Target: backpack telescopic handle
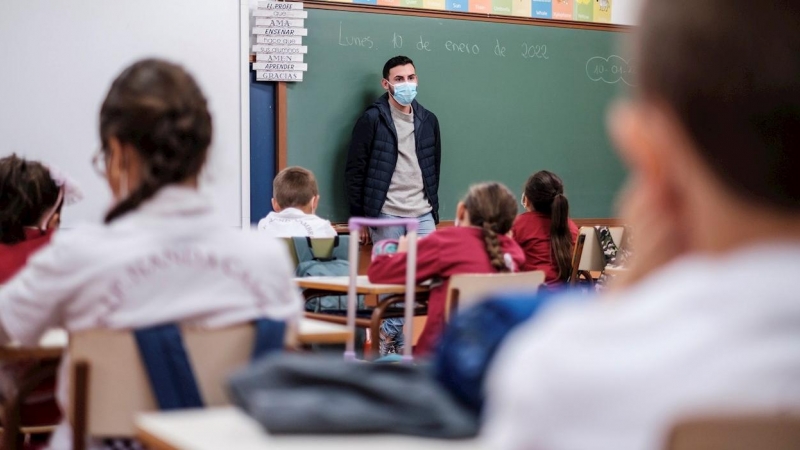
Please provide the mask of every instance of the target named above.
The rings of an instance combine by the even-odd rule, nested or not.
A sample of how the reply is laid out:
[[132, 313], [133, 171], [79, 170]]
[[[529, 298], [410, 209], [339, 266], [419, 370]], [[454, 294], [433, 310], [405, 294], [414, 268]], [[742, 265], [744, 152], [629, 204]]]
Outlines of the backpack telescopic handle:
[[[348, 226], [351, 237], [349, 249], [350, 271], [350, 279], [347, 302], [347, 326], [351, 333], [348, 339], [344, 356], [346, 360], [355, 360], [355, 325], [357, 300], [357, 291], [356, 286], [358, 271], [358, 239], [352, 239], [353, 235], [358, 237], [361, 227], [376, 227], [403, 226], [407, 229], [408, 244], [407, 271], [405, 293], [404, 316], [405, 320], [404, 329], [405, 343], [402, 361], [412, 361], [413, 319], [414, 314], [416, 283], [417, 233], [419, 222], [414, 218], [379, 219], [360, 218], [349, 219]], [[378, 339], [378, 335], [371, 338]]]

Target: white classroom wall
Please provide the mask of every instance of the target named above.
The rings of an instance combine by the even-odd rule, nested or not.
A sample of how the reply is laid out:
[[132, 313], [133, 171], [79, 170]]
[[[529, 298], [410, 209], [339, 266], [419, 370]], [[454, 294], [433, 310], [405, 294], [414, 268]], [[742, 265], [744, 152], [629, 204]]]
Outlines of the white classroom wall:
[[98, 126], [99, 108], [112, 80], [129, 64], [143, 57], [161, 57], [180, 63], [194, 74], [208, 98], [214, 121], [214, 138], [207, 171], [203, 176], [203, 189], [211, 194], [228, 224], [239, 227], [250, 210], [243, 212], [242, 129], [241, 68], [248, 69], [240, 61], [240, 9], [238, 0], [135, 0], [129, 1], [107, 0], [0, 0], [0, 157], [13, 152], [53, 164], [80, 182], [86, 197], [82, 203], [64, 210], [64, 226], [69, 227], [82, 220], [99, 220], [110, 201], [110, 194], [102, 179], [91, 169], [90, 158], [99, 147]]

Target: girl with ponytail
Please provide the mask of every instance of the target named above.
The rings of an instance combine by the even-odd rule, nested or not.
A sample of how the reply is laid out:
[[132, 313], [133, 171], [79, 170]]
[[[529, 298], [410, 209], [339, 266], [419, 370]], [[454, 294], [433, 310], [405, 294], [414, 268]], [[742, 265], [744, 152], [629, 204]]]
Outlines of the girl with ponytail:
[[516, 218], [512, 228], [514, 240], [521, 246], [525, 253], [525, 261], [520, 270], [527, 271], [541, 270], [545, 272], [545, 282], [549, 285], [555, 285], [566, 281], [571, 271], [571, 262], [574, 244], [577, 238], [578, 228], [569, 218], [569, 205], [564, 192], [563, 182], [557, 175], [548, 171], [539, 171], [531, 176], [526, 183], [521, 203], [527, 211]]
[[[459, 274], [514, 272], [524, 261], [524, 253], [509, 235], [517, 210], [515, 197], [508, 188], [499, 183], [482, 183], [471, 187], [467, 194], [457, 207], [455, 226], [439, 229], [418, 242], [417, 282], [433, 279], [443, 281], [431, 288], [428, 306], [428, 314], [426, 324], [414, 352], [425, 355], [435, 348], [444, 325], [444, 309], [449, 277]], [[406, 259], [406, 243], [404, 237], [399, 241], [397, 253], [376, 255], [368, 271], [370, 281], [378, 283], [403, 283], [405, 279]]]
[[[11, 339], [28, 346], [36, 345], [44, 331], [57, 326], [71, 332], [95, 328], [137, 329], [170, 322], [202, 327], [224, 327], [265, 317], [288, 322], [291, 330], [302, 312], [302, 300], [292, 280], [293, 270], [283, 243], [266, 235], [235, 229], [218, 217], [209, 198], [198, 190], [198, 177], [206, 160], [212, 137], [212, 120], [205, 97], [193, 77], [180, 66], [161, 60], [148, 59], [133, 64], [122, 72], [112, 84], [100, 110], [99, 133], [102, 150], [94, 157], [95, 168], [106, 180], [115, 199], [102, 225], [81, 226], [55, 236], [49, 246], [41, 250], [15, 278], [0, 290], [0, 345]], [[69, 426], [65, 421], [56, 431], [48, 448], [70, 449]], [[66, 407], [66, 398], [60, 397], [59, 402]]]

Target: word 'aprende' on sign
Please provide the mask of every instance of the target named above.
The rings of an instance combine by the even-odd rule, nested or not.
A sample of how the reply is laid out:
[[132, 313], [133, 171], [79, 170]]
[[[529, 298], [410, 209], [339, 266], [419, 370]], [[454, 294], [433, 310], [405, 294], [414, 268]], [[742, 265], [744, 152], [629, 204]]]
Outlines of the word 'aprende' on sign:
[[256, 62], [251, 65], [254, 70], [279, 71], [307, 71], [307, 63], [294, 63], [292, 62], [286, 63]]
[[256, 79], [259, 81], [271, 81], [294, 82], [298, 82], [303, 80], [303, 72], [301, 71], [291, 72], [293, 71], [279, 71], [257, 70], [256, 73]]

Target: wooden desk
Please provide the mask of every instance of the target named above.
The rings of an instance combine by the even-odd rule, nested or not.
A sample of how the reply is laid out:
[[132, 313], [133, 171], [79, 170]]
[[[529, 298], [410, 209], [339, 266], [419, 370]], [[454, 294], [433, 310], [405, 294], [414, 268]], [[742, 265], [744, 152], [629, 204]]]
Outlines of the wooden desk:
[[[381, 320], [386, 317], [403, 317], [402, 310], [386, 313], [389, 306], [404, 301], [405, 285], [395, 284], [381, 284], [371, 283], [366, 276], [358, 276], [356, 282], [356, 293], [360, 295], [373, 296], [375, 302], [365, 301], [366, 306], [374, 308], [370, 319], [357, 318], [355, 323], [358, 327], [370, 329], [370, 335], [373, 339], [379, 335], [379, 329]], [[301, 277], [293, 279], [297, 285], [304, 289], [303, 293], [306, 299], [310, 299], [327, 295], [346, 295], [349, 289], [350, 280], [348, 276]], [[339, 324], [346, 324], [346, 317], [338, 315], [318, 313], [306, 313], [306, 317]], [[415, 293], [417, 300], [426, 301], [431, 286], [422, 284], [415, 287]], [[379, 345], [372, 345], [372, 356], [378, 356]], [[427, 308], [415, 311], [415, 315], [427, 315]], [[379, 300], [378, 296], [386, 296]]]
[[604, 271], [605, 274], [613, 276], [616, 276], [625, 274], [629, 269], [622, 267], [606, 267]]
[[9, 344], [4, 346], [0, 346], [0, 361], [40, 360], [52, 359], [56, 359], [60, 358], [68, 342], [68, 335], [66, 331], [62, 329], [50, 329], [41, 337], [38, 347], [23, 347], [17, 344]]
[[303, 317], [300, 321], [297, 338], [299, 343], [304, 344], [345, 344], [349, 338], [351, 333], [345, 325], [337, 324]]
[[420, 449], [443, 450], [477, 450], [483, 448], [477, 439], [449, 441], [390, 435], [333, 435], [279, 436], [269, 435], [259, 424], [237, 408], [226, 407], [190, 411], [142, 414], [136, 419], [137, 439], [153, 450], [216, 450], [229, 448], [239, 450], [292, 450], [309, 449], [332, 450], [403, 450]]
[[[330, 295], [346, 295], [349, 288], [349, 276], [319, 276], [317, 277], [305, 277], [293, 278], [298, 286], [304, 289], [324, 291]], [[368, 295], [378, 295], [401, 294], [405, 294], [405, 285], [397, 284], [378, 284], [369, 282], [368, 276], [358, 276], [356, 282], [356, 290], [357, 294]], [[425, 285], [418, 285], [416, 289], [417, 293], [427, 292], [430, 288]]]

